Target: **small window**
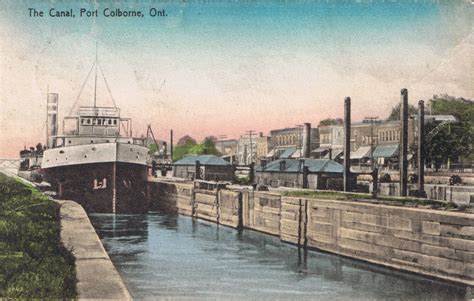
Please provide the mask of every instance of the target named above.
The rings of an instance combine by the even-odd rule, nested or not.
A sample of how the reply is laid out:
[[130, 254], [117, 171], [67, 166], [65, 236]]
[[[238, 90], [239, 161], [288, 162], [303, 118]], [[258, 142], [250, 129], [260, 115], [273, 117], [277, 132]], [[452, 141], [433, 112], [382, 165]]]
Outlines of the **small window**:
[[97, 150], [96, 147], [92, 147], [92, 151], [96, 151]]
[[98, 125], [101, 125], [102, 124], [102, 120], [100, 119], [97, 120]]
[[68, 144], [71, 144], [73, 142], [70, 140], [68, 140]]
[[115, 125], [117, 125], [117, 120], [115, 118], [113, 121], [114, 126]]
[[87, 124], [91, 124], [91, 119], [87, 119]]
[[64, 150], [60, 150], [59, 152], [60, 154], [64, 154]]
[[110, 125], [112, 124], [112, 120], [110, 118], [108, 121], [109, 126]]
[[81, 119], [81, 124], [85, 124], [85, 119]]
[[90, 143], [94, 143], [93, 139], [92, 141], [91, 139]]

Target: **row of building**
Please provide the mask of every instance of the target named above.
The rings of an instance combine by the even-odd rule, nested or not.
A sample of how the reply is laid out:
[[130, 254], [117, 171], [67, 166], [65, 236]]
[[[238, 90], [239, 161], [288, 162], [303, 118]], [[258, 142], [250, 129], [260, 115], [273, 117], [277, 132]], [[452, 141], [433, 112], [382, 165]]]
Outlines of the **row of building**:
[[[259, 164], [263, 161], [269, 162], [279, 159], [298, 159], [303, 157], [303, 146], [304, 142], [303, 127], [296, 127], [271, 130], [269, 135], [265, 135], [261, 132], [253, 134], [246, 133], [237, 139], [220, 140], [216, 142], [216, 147], [226, 160], [239, 165], [248, 165], [252, 162]], [[384, 157], [397, 156], [396, 152], [386, 152], [393, 148], [398, 149], [400, 134], [400, 121], [383, 122], [376, 120], [374, 121], [364, 121], [352, 124], [351, 129], [351, 158], [367, 164], [366, 159], [370, 159], [370, 150], [374, 149], [374, 155]], [[336, 161], [340, 160], [343, 150], [344, 129], [342, 124], [322, 126], [315, 128], [310, 128], [309, 146], [310, 158], [318, 158], [331, 159]], [[416, 129], [413, 122], [410, 122], [409, 143], [414, 143]]]
[[[280, 159], [296, 159], [304, 157], [329, 159], [342, 162], [344, 131], [343, 123], [310, 128], [309, 135], [309, 156], [303, 156], [304, 132], [304, 126], [297, 126], [289, 128], [271, 130], [268, 136], [261, 132], [244, 134], [238, 139], [220, 140], [216, 142], [216, 147], [226, 161], [240, 165], [248, 165], [253, 162], [260, 165], [263, 161], [268, 162]], [[351, 158], [354, 164], [362, 166], [371, 164], [371, 160], [380, 167], [397, 168], [400, 134], [400, 120], [386, 121], [372, 118], [351, 124]], [[416, 116], [412, 116], [408, 123], [408, 145], [416, 144], [417, 130]], [[439, 122], [453, 122], [457, 120], [452, 116], [426, 115], [426, 121], [435, 120]]]

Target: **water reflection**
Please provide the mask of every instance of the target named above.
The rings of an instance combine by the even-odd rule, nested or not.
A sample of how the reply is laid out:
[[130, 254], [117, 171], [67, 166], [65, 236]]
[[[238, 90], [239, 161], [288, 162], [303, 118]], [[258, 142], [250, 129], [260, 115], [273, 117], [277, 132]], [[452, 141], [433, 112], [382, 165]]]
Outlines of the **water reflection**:
[[298, 299], [361, 299], [450, 300], [463, 299], [465, 294], [464, 288], [359, 262], [338, 256], [306, 250], [282, 243], [278, 238], [253, 231], [245, 230], [240, 231], [174, 214], [157, 213], [142, 215], [121, 215], [93, 214], [91, 219], [112, 259], [129, 286], [133, 297], [141, 299], [171, 298], [176, 299], [249, 299], [253, 300]]

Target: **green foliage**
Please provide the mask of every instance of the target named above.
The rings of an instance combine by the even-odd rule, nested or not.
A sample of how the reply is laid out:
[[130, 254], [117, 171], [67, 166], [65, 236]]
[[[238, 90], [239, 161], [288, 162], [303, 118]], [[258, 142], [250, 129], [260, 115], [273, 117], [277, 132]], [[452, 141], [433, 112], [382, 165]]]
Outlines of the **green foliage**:
[[465, 158], [474, 159], [474, 102], [461, 98], [456, 98], [448, 95], [436, 96], [430, 101], [431, 113], [435, 115], [453, 115], [459, 122], [442, 125], [432, 122], [426, 125], [425, 131], [426, 135], [426, 149], [427, 163], [433, 163], [437, 169], [449, 159], [454, 160], [460, 157]]
[[149, 145], [149, 149], [148, 153], [149, 155], [153, 155], [154, 153], [158, 151], [158, 146], [155, 144], [151, 144]]
[[[393, 107], [391, 112], [387, 120], [390, 121], [400, 120], [400, 113], [401, 103], [398, 103], [397, 105]], [[416, 114], [417, 114], [417, 108], [414, 106], [410, 104], [408, 106], [408, 115], [410, 116]]]
[[340, 118], [334, 119], [330, 118], [326, 118], [328, 119], [321, 120], [319, 124], [319, 126], [339, 125], [341, 125], [343, 124], [343, 120]]
[[241, 176], [236, 179], [236, 184], [245, 185], [250, 185], [250, 177], [248, 176]]
[[206, 154], [217, 155], [219, 154], [215, 146], [215, 142], [212, 137], [208, 137], [202, 142], [204, 143], [197, 144], [194, 139], [188, 139], [184, 145], [177, 145], [174, 150], [173, 155], [173, 160], [175, 161], [179, 160], [185, 156], [189, 154], [200, 155]]
[[74, 298], [76, 294], [76, 281], [74, 263], [74, 259], [70, 252], [64, 248], [60, 241], [59, 206], [33, 188], [0, 174], [0, 297], [11, 298]]

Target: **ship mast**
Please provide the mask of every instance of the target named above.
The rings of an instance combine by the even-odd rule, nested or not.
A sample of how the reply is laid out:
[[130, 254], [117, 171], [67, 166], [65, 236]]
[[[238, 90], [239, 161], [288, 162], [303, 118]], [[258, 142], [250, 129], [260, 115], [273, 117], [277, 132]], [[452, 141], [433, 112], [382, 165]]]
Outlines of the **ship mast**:
[[96, 41], [96, 49], [95, 66], [95, 78], [94, 95], [94, 108], [96, 108], [96, 100], [97, 84], [97, 72], [98, 56], [98, 44]]

